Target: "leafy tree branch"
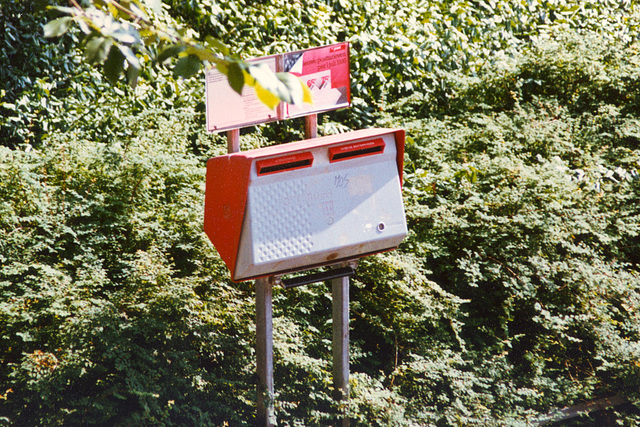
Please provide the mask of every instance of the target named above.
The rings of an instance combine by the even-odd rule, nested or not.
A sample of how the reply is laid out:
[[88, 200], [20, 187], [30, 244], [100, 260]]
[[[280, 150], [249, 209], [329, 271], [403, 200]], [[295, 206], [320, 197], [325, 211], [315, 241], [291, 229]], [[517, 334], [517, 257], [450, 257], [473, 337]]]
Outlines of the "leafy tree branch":
[[301, 80], [289, 73], [274, 73], [265, 66], [254, 65], [234, 57], [228, 46], [211, 36], [205, 37], [204, 42], [197, 40], [195, 32], [187, 28], [174, 27], [168, 18], [167, 7], [161, 0], [86, 0], [82, 1], [70, 0], [70, 6], [64, 7], [60, 6], [51, 8], [64, 15], [48, 22], [44, 27], [44, 37], [53, 38], [62, 36], [76, 25], [84, 35], [82, 43], [87, 61], [92, 64], [102, 66], [103, 73], [111, 83], [116, 83], [124, 73], [130, 85], [135, 86], [141, 70], [149, 63], [167, 63], [170, 58], [177, 58], [173, 65], [174, 76], [188, 78], [196, 74], [202, 66], [214, 66], [227, 77], [230, 85], [237, 93], [241, 93], [245, 85], [252, 87], [261, 101], [272, 109], [281, 101], [293, 104], [311, 102], [311, 93]]

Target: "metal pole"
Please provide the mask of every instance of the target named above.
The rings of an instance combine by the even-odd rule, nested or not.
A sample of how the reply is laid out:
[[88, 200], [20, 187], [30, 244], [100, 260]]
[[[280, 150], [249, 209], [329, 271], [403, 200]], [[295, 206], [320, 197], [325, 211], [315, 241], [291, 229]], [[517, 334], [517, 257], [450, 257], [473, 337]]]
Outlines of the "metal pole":
[[310, 114], [312, 115], [305, 116], [305, 128], [304, 130], [305, 134], [305, 138], [308, 139], [316, 138], [317, 136], [317, 114]]
[[[333, 322], [333, 373], [334, 399], [341, 403], [347, 403], [349, 399], [349, 276], [345, 276], [331, 281], [332, 285], [332, 294], [333, 306], [332, 310]], [[349, 427], [349, 418], [346, 412], [341, 419], [341, 427]]]
[[227, 141], [228, 153], [234, 153], [240, 151], [240, 129], [235, 129], [227, 131]]
[[258, 414], [257, 415], [257, 426], [271, 427], [275, 424], [274, 404], [273, 400], [274, 392], [273, 369], [273, 347], [272, 324], [272, 281], [268, 278], [255, 280], [256, 294], [256, 342], [257, 364], [257, 372], [259, 379], [257, 401]]
[[[272, 427], [275, 422], [275, 417], [273, 400], [274, 392], [273, 369], [273, 343], [272, 300], [272, 282], [271, 278], [255, 280], [256, 300], [256, 351], [258, 380], [257, 395], [257, 426]], [[234, 129], [227, 132], [227, 147], [229, 153], [240, 152], [240, 129]]]
[[[350, 422], [346, 409], [349, 398], [349, 276], [345, 276], [331, 280], [332, 288], [332, 305], [333, 331], [332, 336], [333, 370], [334, 399], [340, 403], [344, 403], [345, 412], [341, 419], [341, 427], [348, 427]], [[305, 117], [305, 139], [317, 138], [317, 114], [313, 114]]]

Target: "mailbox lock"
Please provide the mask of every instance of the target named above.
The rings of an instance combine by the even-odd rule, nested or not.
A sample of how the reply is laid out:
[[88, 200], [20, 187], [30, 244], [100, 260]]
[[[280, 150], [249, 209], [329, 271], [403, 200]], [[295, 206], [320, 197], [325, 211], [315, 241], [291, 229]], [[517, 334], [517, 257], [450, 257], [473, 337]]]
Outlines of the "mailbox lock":
[[382, 222], [380, 222], [377, 226], [377, 230], [378, 232], [382, 232], [385, 228], [385, 224]]

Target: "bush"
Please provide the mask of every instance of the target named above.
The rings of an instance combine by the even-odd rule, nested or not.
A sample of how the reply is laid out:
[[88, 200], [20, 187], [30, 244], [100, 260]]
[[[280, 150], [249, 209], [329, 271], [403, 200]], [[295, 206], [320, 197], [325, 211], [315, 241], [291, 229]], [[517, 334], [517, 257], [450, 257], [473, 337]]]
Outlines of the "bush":
[[[387, 14], [358, 18], [365, 7], [347, 1], [316, 3], [288, 14], [271, 5], [215, 4], [204, 1], [175, 3], [174, 11], [206, 29], [197, 5], [220, 9], [211, 25], [228, 18], [238, 33], [257, 37], [241, 41], [249, 52], [259, 52], [258, 42], [273, 42], [260, 53], [288, 49], [291, 34], [300, 34], [299, 47], [333, 40], [323, 32], [333, 29], [331, 19], [352, 10], [355, 19], [331, 37], [352, 38], [355, 48], [354, 81], [368, 81], [358, 92], [368, 104], [365, 117], [349, 122], [405, 127], [408, 131], [404, 191], [410, 234], [398, 251], [363, 259], [351, 287], [351, 403], [347, 409], [355, 425], [525, 425], [552, 418], [556, 408], [618, 394], [630, 403], [607, 413], [621, 423], [637, 423], [640, 347], [640, 178], [638, 95], [638, 44], [628, 41], [625, 24], [634, 29], [633, 4], [556, 2], [510, 6], [510, 2], [478, 3], [449, 2], [402, 5], [372, 2]], [[224, 151], [223, 137], [206, 135], [196, 81], [176, 81], [159, 69], [134, 92], [100, 92], [100, 83], [70, 92], [65, 121], [42, 136], [42, 144], [2, 144], [0, 160], [0, 423], [19, 425], [83, 424], [250, 425], [255, 415], [254, 308], [251, 283], [229, 284], [226, 270], [201, 230], [205, 159]], [[288, 290], [274, 289], [275, 413], [281, 425], [328, 425], [337, 420], [330, 379], [330, 294], [326, 284]], [[410, 52], [441, 56], [427, 45], [396, 50], [390, 43], [404, 33], [411, 44], [428, 25], [408, 18], [397, 24], [395, 12], [432, 20], [451, 34], [441, 47], [450, 49], [481, 24], [489, 27], [481, 36], [499, 37], [485, 55], [496, 60], [474, 62], [478, 51], [458, 49], [430, 71]], [[295, 122], [243, 131], [243, 149], [299, 138]], [[522, 47], [525, 29], [553, 23], [523, 55], [507, 56]], [[503, 32], [498, 20], [511, 15], [526, 19], [515, 33]], [[612, 8], [597, 37], [589, 31], [605, 8]], [[559, 25], [574, 28], [579, 36], [555, 35]], [[454, 32], [453, 17], [470, 25]], [[41, 102], [28, 91], [20, 95], [30, 102]], [[414, 65], [399, 67], [398, 54]], [[310, 21], [306, 11], [321, 11]], [[325, 116], [328, 131], [337, 129]], [[73, 98], [86, 89], [91, 96]]]
[[223, 280], [223, 269], [202, 231], [203, 166], [187, 149], [193, 113], [149, 111], [142, 116], [131, 117], [127, 124], [133, 135], [132, 139], [105, 144], [84, 139], [82, 134], [61, 134], [47, 141], [47, 150], [25, 151], [2, 149], [0, 189], [2, 204], [0, 335], [2, 406], [6, 421], [19, 425], [80, 424], [211, 424], [225, 420], [234, 424], [252, 417], [252, 368], [243, 362], [252, 354], [252, 302]]
[[[636, 135], [638, 127], [637, 109], [628, 109], [617, 96], [608, 96], [611, 86], [622, 99], [631, 100], [637, 98], [637, 45], [628, 46], [614, 62], [599, 61], [605, 51], [588, 39], [569, 43], [542, 45], [522, 61], [522, 65], [503, 72], [498, 81], [511, 83], [512, 103], [482, 103], [484, 95], [497, 86], [485, 86], [493, 77], [466, 85], [456, 101], [470, 100], [483, 108], [476, 112], [457, 111], [452, 116], [417, 120], [406, 125], [411, 136], [408, 150], [410, 173], [405, 176], [411, 237], [405, 249], [423, 260], [423, 268], [433, 273], [428, 277], [454, 295], [465, 300], [460, 336], [464, 344], [459, 356], [468, 364], [463, 371], [472, 378], [465, 390], [474, 390], [479, 396], [456, 396], [464, 406], [475, 399], [490, 408], [491, 419], [505, 420], [525, 407], [539, 411], [618, 393], [635, 397], [640, 378], [637, 363], [640, 345], [636, 302], [640, 285], [638, 201], [640, 153]], [[526, 90], [531, 71], [536, 70], [543, 93]], [[559, 74], [541, 72], [540, 68], [556, 70], [576, 67], [562, 74], [562, 83], [558, 83]], [[600, 79], [609, 65], [616, 70], [605, 83]], [[423, 376], [409, 369], [409, 386]], [[501, 404], [489, 397], [508, 394]]]

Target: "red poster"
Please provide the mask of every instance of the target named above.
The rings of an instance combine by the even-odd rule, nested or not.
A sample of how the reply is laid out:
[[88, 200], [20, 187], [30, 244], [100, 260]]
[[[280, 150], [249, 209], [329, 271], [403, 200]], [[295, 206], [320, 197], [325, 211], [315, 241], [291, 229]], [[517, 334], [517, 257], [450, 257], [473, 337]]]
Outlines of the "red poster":
[[313, 104], [293, 105], [286, 105], [284, 113], [286, 118], [301, 116], [350, 106], [350, 81], [349, 58], [349, 44], [345, 42], [333, 45], [284, 54], [283, 59], [283, 71], [291, 73], [301, 78], [313, 95]]
[[244, 88], [242, 95], [237, 94], [229, 85], [225, 76], [216, 69], [206, 70], [206, 107], [207, 131], [216, 132], [253, 125], [270, 121], [287, 119], [350, 106], [349, 44], [345, 42], [333, 45], [255, 59], [249, 62], [267, 65], [273, 72], [289, 72], [301, 78], [312, 94], [313, 103], [300, 105], [282, 104], [272, 111], [260, 102], [251, 88]]

